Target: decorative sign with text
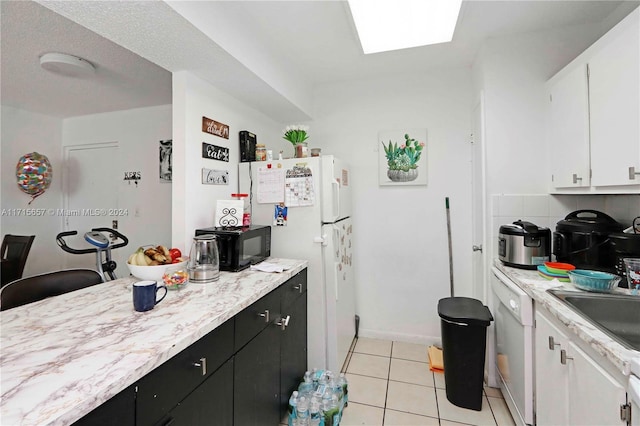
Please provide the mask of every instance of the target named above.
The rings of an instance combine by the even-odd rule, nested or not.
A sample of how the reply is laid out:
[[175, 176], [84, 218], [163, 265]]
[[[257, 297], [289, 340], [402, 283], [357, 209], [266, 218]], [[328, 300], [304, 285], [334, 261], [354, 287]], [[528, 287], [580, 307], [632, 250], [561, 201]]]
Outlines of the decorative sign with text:
[[229, 171], [225, 170], [217, 170], [202, 168], [202, 184], [221, 185], [229, 185]]
[[221, 147], [203, 142], [202, 145], [202, 158], [212, 159], [227, 162], [229, 162], [229, 149], [225, 147]]
[[229, 126], [225, 124], [216, 121], [203, 116], [202, 119], [202, 131], [207, 133], [227, 139], [229, 139]]

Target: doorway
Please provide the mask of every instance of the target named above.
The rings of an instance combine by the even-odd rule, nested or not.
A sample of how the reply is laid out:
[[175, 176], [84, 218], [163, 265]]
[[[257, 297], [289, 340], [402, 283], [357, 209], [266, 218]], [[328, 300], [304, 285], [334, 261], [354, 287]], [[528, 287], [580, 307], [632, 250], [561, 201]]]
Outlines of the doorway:
[[[109, 213], [118, 210], [118, 169], [115, 165], [119, 163], [119, 149], [118, 142], [105, 143], [71, 146], [64, 147], [63, 212], [62, 218], [63, 224], [62, 228], [66, 231], [77, 231], [78, 235], [64, 238], [70, 247], [80, 249], [93, 247], [83, 239], [84, 233], [98, 227], [112, 228], [113, 222], [119, 217], [112, 217]], [[65, 253], [63, 262], [64, 268], [96, 268], [96, 258], [95, 254], [74, 255]], [[116, 276], [127, 276], [125, 263], [127, 257], [116, 250], [111, 253], [113, 258], [119, 265], [116, 271]]]

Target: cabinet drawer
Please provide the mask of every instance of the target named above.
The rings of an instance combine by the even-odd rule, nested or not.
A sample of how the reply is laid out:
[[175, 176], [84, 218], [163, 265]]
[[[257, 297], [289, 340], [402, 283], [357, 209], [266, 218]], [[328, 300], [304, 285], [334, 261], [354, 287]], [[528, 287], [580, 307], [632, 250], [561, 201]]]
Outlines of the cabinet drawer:
[[280, 287], [281, 295], [281, 306], [283, 307], [288, 306], [296, 300], [300, 296], [307, 291], [307, 269], [305, 269], [287, 281]]
[[183, 399], [233, 355], [234, 320], [230, 319], [226, 322], [154, 370], [139, 381], [138, 386], [136, 421], [136, 425], [149, 425], [153, 424]]
[[279, 317], [280, 309], [280, 293], [279, 288], [266, 295], [238, 314], [235, 318], [235, 348], [234, 353], [244, 346], [269, 324]]

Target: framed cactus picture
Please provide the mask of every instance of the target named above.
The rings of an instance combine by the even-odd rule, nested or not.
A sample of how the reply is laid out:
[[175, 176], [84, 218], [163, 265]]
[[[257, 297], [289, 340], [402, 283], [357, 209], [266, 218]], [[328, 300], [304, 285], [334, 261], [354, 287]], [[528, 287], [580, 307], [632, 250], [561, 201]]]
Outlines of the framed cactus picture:
[[379, 159], [379, 185], [427, 185], [428, 172], [427, 167], [427, 129], [403, 129], [401, 130], [388, 130], [380, 131], [378, 135]]

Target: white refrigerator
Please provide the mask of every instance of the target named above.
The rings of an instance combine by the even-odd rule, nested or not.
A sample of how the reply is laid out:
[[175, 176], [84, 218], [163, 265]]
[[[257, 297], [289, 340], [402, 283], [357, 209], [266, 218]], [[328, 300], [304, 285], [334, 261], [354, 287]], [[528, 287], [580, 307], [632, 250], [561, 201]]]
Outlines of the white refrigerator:
[[351, 214], [350, 178], [348, 165], [333, 156], [326, 156], [242, 163], [239, 166], [239, 192], [250, 194], [251, 224], [272, 226], [271, 257], [277, 257], [308, 260], [308, 368], [328, 369], [336, 373], [342, 368], [356, 333], [355, 293], [353, 271], [353, 230]]

